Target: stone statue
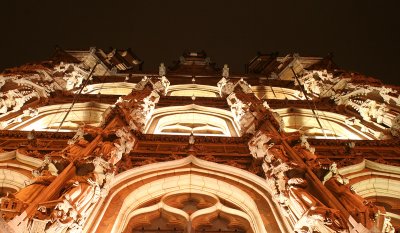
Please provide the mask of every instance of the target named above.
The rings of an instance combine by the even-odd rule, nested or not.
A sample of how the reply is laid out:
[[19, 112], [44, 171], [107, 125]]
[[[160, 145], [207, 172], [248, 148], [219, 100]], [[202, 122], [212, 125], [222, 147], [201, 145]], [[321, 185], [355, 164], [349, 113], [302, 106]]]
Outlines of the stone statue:
[[113, 165], [114, 165], [121, 159], [123, 154], [128, 153], [130, 152], [133, 147], [136, 140], [135, 139], [128, 129], [124, 128], [121, 128], [116, 131], [116, 136], [120, 138], [118, 143], [114, 143], [115, 148], [111, 153], [111, 157], [109, 161], [108, 162]]
[[55, 209], [50, 215], [51, 219], [50, 222], [51, 222], [49, 227], [45, 230], [45, 233], [54, 233], [61, 232], [71, 226], [74, 221], [74, 217], [73, 219], [72, 217], [67, 215], [64, 211]]
[[82, 85], [83, 80], [87, 77], [88, 73], [88, 72], [77, 65], [72, 63], [65, 63], [61, 62], [58, 66], [54, 67], [54, 72], [52, 75], [56, 76], [60, 76], [61, 75], [63, 80], [65, 81], [65, 89], [68, 90], [72, 90]]
[[296, 232], [348, 232], [346, 222], [337, 210], [328, 208], [307, 190], [307, 182], [305, 178], [305, 169], [299, 165], [290, 161], [288, 157], [279, 145], [271, 144], [268, 149], [262, 165], [264, 169], [267, 183], [275, 202], [280, 206], [282, 211], [294, 224]]
[[224, 64], [223, 71], [222, 72], [222, 76], [225, 78], [229, 78], [229, 68], [227, 64]]
[[161, 76], [161, 77], [166, 75], [166, 68], [164, 64], [165, 63], [160, 63], [159, 70], [159, 76]]
[[339, 211], [325, 207], [311, 207], [296, 224], [294, 228], [295, 232], [308, 233], [348, 233], [349, 231], [345, 220], [341, 215]]
[[386, 216], [385, 216], [383, 225], [382, 230], [383, 233], [395, 233], [395, 229], [392, 224], [391, 222], [391, 218]]
[[52, 175], [50, 171], [46, 170], [43, 170], [39, 176], [33, 179], [31, 183], [24, 188], [23, 188], [15, 194], [15, 198], [23, 202], [28, 203], [34, 201], [36, 197], [40, 195], [51, 183], [57, 177], [53, 175]]
[[267, 143], [272, 139], [267, 134], [261, 131], [258, 131], [252, 138], [248, 143], [248, 144], [250, 151], [254, 158], [264, 158], [266, 155], [268, 149], [268, 145]]
[[66, 183], [66, 190], [59, 199], [60, 201], [56, 205], [50, 217], [52, 223], [47, 229], [46, 233], [54, 233], [61, 229], [70, 228], [69, 232], [81, 232], [84, 223], [93, 205], [97, 202], [100, 197], [100, 188], [93, 173], [89, 173], [88, 175], [82, 176], [76, 176]]
[[352, 216], [366, 226], [371, 225], [375, 218], [378, 211], [377, 207], [360, 196], [356, 194], [352, 188], [348, 184], [348, 179], [345, 178], [338, 173], [337, 170], [336, 164], [332, 165], [331, 170], [332, 176], [325, 182], [325, 186], [336, 196], [339, 201], [349, 212]]
[[267, 101], [265, 101], [267, 100], [263, 101], [263, 107], [266, 109], [270, 109], [270, 107]]
[[68, 203], [68, 207], [75, 211], [80, 215], [84, 215], [84, 214], [90, 206], [90, 204], [94, 203], [99, 199], [100, 190], [93, 173], [91, 173], [87, 176], [77, 176], [68, 182], [72, 187], [63, 195], [64, 199], [64, 203]]
[[231, 108], [231, 111], [236, 122], [240, 123], [240, 121], [247, 111], [248, 111], [249, 107], [238, 98], [237, 97], [233, 92], [232, 94], [228, 96], [227, 101]]
[[297, 218], [298, 219], [300, 219], [304, 214], [306, 212], [312, 207], [320, 206], [324, 206], [323, 204], [308, 192], [306, 191], [307, 185], [308, 187], [307, 181], [303, 178], [298, 178], [300, 177], [296, 178], [293, 178], [289, 179], [287, 183], [288, 187], [288, 201], [287, 205]]

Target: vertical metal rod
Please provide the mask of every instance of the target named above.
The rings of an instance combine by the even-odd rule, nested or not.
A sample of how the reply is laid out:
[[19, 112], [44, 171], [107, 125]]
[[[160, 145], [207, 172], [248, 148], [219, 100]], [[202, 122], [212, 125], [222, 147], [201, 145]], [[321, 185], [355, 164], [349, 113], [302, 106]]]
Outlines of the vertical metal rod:
[[59, 132], [60, 128], [61, 130], [62, 125], [72, 109], [77, 100], [84, 88], [86, 86], [90, 79], [95, 69], [99, 63], [97, 62], [90, 72], [86, 79], [84, 83], [81, 87], [77, 95], [75, 95], [75, 96], [72, 103], [64, 117], [61, 122], [56, 132]]
[[321, 123], [320, 122], [319, 118], [315, 111], [310, 104], [310, 102], [307, 95], [300, 82], [296, 73], [293, 68], [293, 66], [290, 66], [290, 68], [292, 71], [296, 80], [297, 81], [302, 92], [306, 99], [308, 105], [316, 119], [319, 125], [325, 136], [326, 136], [326, 134], [323, 128]]
[[[276, 95], [274, 90], [273, 89], [272, 85], [269, 85], [274, 96], [276, 99]], [[270, 80], [268, 75], [267, 78], [268, 82]]]

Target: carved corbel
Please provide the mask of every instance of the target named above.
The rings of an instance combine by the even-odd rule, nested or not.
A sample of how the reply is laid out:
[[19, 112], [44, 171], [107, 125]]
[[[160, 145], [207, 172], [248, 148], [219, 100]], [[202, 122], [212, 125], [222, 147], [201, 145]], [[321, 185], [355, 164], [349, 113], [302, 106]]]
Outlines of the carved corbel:
[[227, 96], [234, 92], [236, 88], [239, 88], [243, 93], [247, 93], [248, 94], [253, 93], [251, 87], [244, 79], [240, 79], [239, 81], [234, 82], [229, 79], [228, 79], [225, 77], [223, 77], [218, 83], [217, 85], [219, 89], [221, 97], [222, 96]]
[[266, 155], [268, 148], [269, 144], [268, 143], [271, 139], [270, 135], [261, 131], [259, 131], [249, 140], [248, 144], [250, 152], [255, 159], [263, 159]]

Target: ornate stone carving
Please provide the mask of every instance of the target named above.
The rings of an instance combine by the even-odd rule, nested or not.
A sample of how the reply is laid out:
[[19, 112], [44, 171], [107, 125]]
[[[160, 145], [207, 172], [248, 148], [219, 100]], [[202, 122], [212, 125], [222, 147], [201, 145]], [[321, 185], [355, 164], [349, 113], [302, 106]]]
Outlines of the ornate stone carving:
[[87, 71], [81, 68], [79, 64], [71, 63], [65, 64], [61, 62], [50, 69], [40, 65], [29, 65], [11, 69], [9, 73], [4, 74], [0, 74], [0, 118], [14, 112], [23, 111], [21, 115], [10, 118], [5, 121], [1, 122], [0, 127], [4, 128], [13, 123], [22, 121], [22, 118], [29, 117], [33, 117], [37, 115], [38, 111], [30, 107], [23, 107], [28, 103], [36, 107], [46, 102], [50, 95], [52, 93], [56, 91], [73, 91], [79, 87], [84, 79], [88, 75]]
[[376, 216], [378, 216], [378, 208], [374, 205], [355, 193], [353, 189], [348, 185], [348, 180], [339, 174], [335, 162], [331, 166], [330, 174], [325, 177], [325, 185], [337, 198], [341, 203], [357, 221], [362, 223], [365, 226], [370, 229], [374, 224]]
[[34, 97], [38, 98], [39, 96], [34, 92], [27, 95], [25, 95], [18, 90], [10, 90], [4, 93], [0, 93], [0, 114], [3, 114], [9, 112], [7, 111], [15, 112], [21, 109], [21, 108], [24, 104], [26, 102], [32, 98]]
[[56, 212], [60, 211], [68, 216], [73, 219], [76, 224], [74, 227], [80, 229], [82, 229], [84, 223], [89, 213], [88, 210], [96, 203], [100, 196], [100, 188], [96, 181], [93, 173], [88, 174], [90, 175], [84, 176], [77, 176], [70, 180], [67, 184], [67, 190], [61, 197], [62, 202], [59, 202], [54, 209]]
[[359, 112], [362, 118], [367, 121], [374, 121], [379, 124], [386, 124], [391, 118], [393, 114], [386, 114], [391, 111], [386, 104], [394, 104], [399, 106], [399, 93], [391, 88], [389, 88], [382, 86], [374, 86], [366, 84], [359, 84], [355, 82], [350, 78], [334, 77], [333, 74], [323, 71], [306, 71], [304, 75], [299, 78], [301, 84], [308, 93], [317, 95], [320, 97], [325, 97], [333, 99], [337, 105], [341, 105], [350, 106]]
[[130, 133], [128, 128], [123, 127], [125, 128], [121, 128], [116, 131], [116, 136], [120, 138], [118, 143], [114, 143], [115, 148], [111, 152], [111, 158], [107, 161], [113, 165], [114, 165], [121, 159], [123, 154], [129, 153], [133, 147], [136, 141], [134, 136]]
[[62, 86], [65, 86], [65, 90], [69, 91], [77, 88], [81, 86], [83, 81], [88, 75], [88, 71], [85, 70], [78, 65], [73, 63], [65, 63], [61, 62], [60, 64], [54, 67], [54, 71], [52, 75]]
[[240, 88], [243, 93], [252, 93], [251, 87], [245, 80], [241, 79], [235, 82], [232, 81], [224, 77], [217, 83], [218, 89], [219, 87], [220, 95], [223, 96], [227, 96], [231, 94], [236, 88]]
[[391, 222], [391, 218], [386, 216], [385, 215], [382, 231], [384, 233], [395, 233], [395, 229], [392, 224]]
[[169, 85], [169, 81], [164, 76], [160, 78], [149, 78], [145, 76], [136, 86], [134, 90], [128, 95], [124, 97], [119, 99], [116, 104], [117, 106], [121, 107], [124, 111], [128, 113], [125, 117], [126, 117], [132, 129], [142, 131], [147, 123], [150, 119], [155, 108], [156, 103], [158, 103], [160, 97], [159, 93], [166, 93], [167, 89]]
[[[17, 216], [9, 216], [8, 219], [14, 219], [13, 222], [22, 221], [19, 225], [18, 229], [32, 231], [36, 229], [47, 232], [81, 232], [86, 219], [101, 196], [107, 195], [112, 180], [114, 176], [116, 165], [123, 155], [131, 151], [136, 140], [128, 126], [120, 127], [115, 130], [104, 129], [86, 126], [81, 128], [69, 142], [69, 144], [64, 150], [47, 155], [43, 164], [39, 169], [40, 175], [35, 178], [32, 183], [18, 192], [13, 196], [8, 197], [13, 204], [13, 212]], [[19, 216], [27, 207], [26, 205], [30, 204], [40, 196], [43, 196], [43, 191], [55, 182], [60, 182], [55, 175], [52, 175], [47, 169], [52, 169], [55, 174], [64, 174], [66, 167], [75, 166], [75, 170], [67, 170], [67, 172], [73, 172], [73, 178], [64, 183], [59, 190], [55, 192], [54, 196], [42, 202], [38, 203], [37, 211], [29, 218], [23, 218], [19, 220]], [[82, 156], [82, 152], [86, 150], [91, 147], [92, 152]], [[0, 210], [4, 210], [3, 206]]]
[[386, 105], [387, 104], [378, 104], [376, 101], [368, 99], [366, 100], [360, 104], [354, 101], [349, 101], [348, 104], [358, 111], [363, 119], [367, 121], [371, 121], [373, 117], [375, 119], [377, 123], [383, 123], [384, 116], [388, 111], [389, 110]]
[[349, 232], [347, 225], [339, 211], [332, 209], [324, 207], [311, 207], [296, 224], [295, 227], [296, 232], [309, 232], [332, 233], [345, 233]]
[[266, 155], [269, 148], [269, 147], [268, 143], [271, 139], [272, 138], [265, 133], [261, 131], [258, 131], [248, 143], [249, 149], [254, 158], [259, 159], [264, 158]]
[[[264, 158], [262, 166], [264, 170], [267, 183], [269, 187], [274, 200], [280, 206], [282, 211], [294, 225], [297, 232], [348, 232], [348, 228], [346, 222], [339, 211], [327, 207], [322, 203], [308, 191], [307, 182], [305, 178], [305, 169], [290, 160], [281, 146], [270, 144], [267, 149], [267, 152]], [[257, 145], [256, 140], [252, 144]], [[265, 143], [259, 146], [265, 147]], [[255, 154], [258, 151], [253, 150]], [[257, 138], [261, 138], [259, 135]]]
[[165, 76], [159, 77], [161, 78], [156, 78], [144, 76], [140, 82], [136, 85], [135, 89], [140, 91], [144, 89], [147, 85], [150, 85], [151, 86], [153, 90], [157, 91], [158, 93], [162, 93], [166, 94], [167, 91], [170, 84], [170, 83], [166, 77]]
[[250, 104], [252, 103], [245, 103], [240, 99], [237, 97], [235, 93], [231, 93], [227, 98], [227, 101], [231, 109], [232, 114], [234, 119], [242, 129], [251, 124], [253, 120], [254, 122], [254, 116], [251, 114], [250, 109]]

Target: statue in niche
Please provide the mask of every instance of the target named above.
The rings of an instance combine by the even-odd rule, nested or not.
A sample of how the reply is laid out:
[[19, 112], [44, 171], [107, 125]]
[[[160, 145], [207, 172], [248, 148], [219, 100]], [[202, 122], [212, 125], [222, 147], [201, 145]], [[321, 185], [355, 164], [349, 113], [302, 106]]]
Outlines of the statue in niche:
[[286, 204], [290, 213], [298, 219], [295, 225], [295, 230], [298, 232], [348, 232], [346, 222], [338, 210], [328, 208], [306, 190], [308, 185], [306, 179], [299, 177], [298, 177], [288, 179], [288, 196]]
[[305, 169], [297, 164], [289, 161], [289, 159], [284, 153], [281, 148], [272, 145], [268, 151], [271, 155], [265, 157], [263, 166], [265, 173], [267, 183], [271, 190], [271, 194], [274, 198], [281, 208], [283, 213], [291, 219], [295, 225], [295, 230], [298, 232], [347, 232], [347, 225], [339, 211], [328, 208], [307, 190], [308, 186], [305, 176]]
[[15, 198], [23, 202], [28, 203], [34, 201], [37, 196], [38, 196], [55, 180], [56, 176], [52, 175], [50, 171], [46, 170], [43, 170], [39, 176], [34, 178], [31, 183], [24, 188], [23, 188], [15, 194]]
[[72, 208], [76, 211], [81, 215], [89, 208], [90, 204], [96, 201], [99, 197], [99, 187], [97, 183], [93, 173], [89, 173], [89, 175], [85, 176], [77, 176], [68, 182], [71, 187], [63, 196], [68, 203], [69, 203], [71, 208]]
[[326, 180], [325, 185], [337, 198], [339, 201], [349, 212], [356, 220], [361, 221], [362, 224], [367, 226], [372, 224], [375, 219], [378, 212], [377, 207], [373, 203], [369, 202], [360, 196], [355, 193], [355, 192], [348, 183], [349, 183], [348, 179], [344, 177], [338, 173], [337, 165], [334, 162], [331, 166], [330, 173], [326, 177], [331, 177]]
[[60, 198], [60, 202], [56, 205], [51, 215], [52, 224], [49, 227], [46, 232], [58, 232], [54, 229], [64, 228], [68, 227], [70, 232], [81, 232], [84, 222], [85, 222], [91, 207], [97, 202], [100, 197], [100, 191], [101, 191], [96, 178], [93, 172], [83, 176], [76, 176], [66, 183], [66, 191], [62, 194]]
[[288, 196], [287, 205], [293, 214], [299, 219], [312, 207], [320, 206], [324, 206], [322, 203], [309, 193], [306, 189], [308, 185], [307, 181], [303, 178], [298, 177], [296, 178], [290, 178], [287, 183], [288, 192]]
[[83, 149], [85, 149], [89, 143], [89, 142], [82, 137], [83, 138], [77, 139], [77, 141], [75, 143], [71, 144], [69, 144], [66, 148], [59, 152], [53, 152], [51, 155], [55, 157], [61, 157], [70, 161], [81, 158], [79, 156]]

